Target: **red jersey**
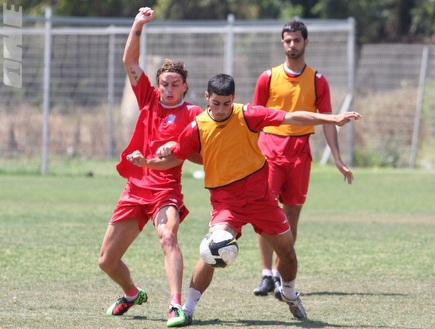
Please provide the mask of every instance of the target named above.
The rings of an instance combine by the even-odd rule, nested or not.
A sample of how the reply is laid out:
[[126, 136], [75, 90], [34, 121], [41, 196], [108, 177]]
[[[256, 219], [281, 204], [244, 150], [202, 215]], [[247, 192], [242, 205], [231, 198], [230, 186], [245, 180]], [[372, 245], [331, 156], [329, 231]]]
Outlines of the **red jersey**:
[[137, 99], [138, 104], [140, 111], [131, 139], [127, 147], [120, 155], [120, 161], [117, 165], [117, 169], [120, 175], [128, 179], [134, 184], [138, 186], [158, 190], [166, 189], [173, 184], [181, 184], [181, 171], [182, 165], [166, 170], [156, 170], [135, 166], [126, 159], [126, 156], [136, 150], [141, 151], [145, 158], [155, 158], [157, 149], [161, 146], [170, 141], [177, 141], [178, 137], [187, 125], [194, 120], [196, 116], [202, 112], [201, 108], [184, 101], [175, 107], [166, 107], [160, 103], [160, 93], [156, 88], [152, 86], [148, 77], [143, 73], [138, 81], [137, 85], [132, 87]]

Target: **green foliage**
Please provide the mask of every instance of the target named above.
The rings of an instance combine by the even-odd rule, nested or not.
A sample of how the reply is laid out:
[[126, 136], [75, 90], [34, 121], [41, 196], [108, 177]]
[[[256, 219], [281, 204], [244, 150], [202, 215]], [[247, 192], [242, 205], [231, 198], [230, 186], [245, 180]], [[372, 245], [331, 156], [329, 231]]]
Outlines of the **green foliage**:
[[414, 34], [429, 38], [434, 36], [435, 32], [435, 0], [416, 0], [416, 4], [411, 10], [412, 17], [412, 21], [410, 29], [410, 32]]
[[194, 20], [205, 19], [226, 20], [229, 14], [234, 14], [237, 19], [254, 19], [258, 17], [257, 6], [253, 5], [251, 0], [210, 0], [196, 1], [190, 0], [186, 1], [170, 0], [158, 0], [156, 6], [154, 7], [156, 16], [160, 19], [189, 19]]
[[418, 0], [414, 1], [404, 0], [388, 0], [378, 1], [368, 0], [358, 1], [336, 0], [320, 0], [313, 7], [312, 12], [315, 17], [328, 19], [335, 18], [340, 18], [355, 17], [357, 23], [358, 39], [360, 43], [411, 40], [415, 41], [419, 37], [429, 37], [435, 35], [435, 8], [435, 0]]
[[28, 15], [37, 16], [43, 15], [45, 6], [51, 6], [53, 9], [53, 16], [74, 16], [105, 17], [133, 17], [137, 12], [138, 8], [145, 6], [149, 6], [153, 7], [157, 1], [155, 0], [147, 0], [146, 2], [142, 0], [108, 0], [104, 1], [100, 0], [82, 0], [78, 1], [58, 0], [45, 0], [41, 1], [35, 0], [28, 0], [16, 1], [7, 1], [23, 7], [23, 12]]
[[394, 41], [415, 41], [423, 39], [429, 39], [435, 35], [435, 0], [363, 0], [359, 1], [339, 0], [225, 0], [151, 0], [145, 2], [141, 0], [77, 1], [61, 0], [57, 1], [47, 0], [43, 1], [29, 0], [17, 1], [9, 1], [22, 6], [24, 13], [34, 15], [42, 15], [45, 5], [50, 4], [53, 8], [54, 15], [61, 16], [129, 17], [134, 17], [139, 7], [148, 6], [156, 9], [156, 17], [160, 19], [176, 19], [185, 20], [212, 19], [225, 20], [230, 13], [234, 14], [237, 19], [288, 19], [294, 16], [298, 16], [302, 18], [316, 18], [331, 19], [355, 17], [357, 23], [358, 39], [359, 43]]

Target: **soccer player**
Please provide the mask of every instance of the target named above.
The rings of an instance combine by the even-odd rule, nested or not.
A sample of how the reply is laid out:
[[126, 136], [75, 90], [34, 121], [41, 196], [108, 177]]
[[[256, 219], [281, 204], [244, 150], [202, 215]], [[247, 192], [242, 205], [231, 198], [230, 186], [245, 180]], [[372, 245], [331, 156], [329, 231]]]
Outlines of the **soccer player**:
[[[324, 75], [316, 71], [305, 63], [304, 57], [305, 49], [308, 44], [308, 33], [305, 24], [298, 20], [292, 20], [284, 25], [281, 33], [283, 46], [285, 54], [285, 62], [262, 73], [258, 79], [255, 89], [253, 105], [260, 105], [275, 109], [283, 109], [289, 112], [294, 112], [302, 109], [313, 112], [319, 112], [325, 114], [332, 114], [329, 85]], [[269, 174], [269, 183], [275, 195], [277, 195], [292, 229], [293, 241], [296, 241], [298, 224], [300, 213], [307, 196], [312, 158], [309, 142], [310, 135], [314, 133], [314, 126], [297, 126], [291, 124], [287, 125], [265, 127], [259, 141], [261, 150], [268, 160], [270, 169]], [[253, 293], [258, 296], [264, 296], [275, 290], [275, 294], [279, 294], [280, 274], [275, 263], [273, 265], [273, 250], [261, 235], [257, 235], [259, 242], [262, 266], [262, 278], [260, 283]], [[353, 174], [343, 162], [340, 155], [336, 128], [332, 125], [324, 125], [323, 130], [327, 143], [335, 160], [335, 165], [350, 185], [353, 179]]]
[[[279, 257], [278, 268], [282, 276], [279, 300], [287, 303], [293, 316], [299, 319], [307, 318], [303, 304], [295, 286], [297, 271], [297, 260], [290, 225], [267, 182], [269, 166], [258, 145], [258, 133], [266, 126], [277, 126], [283, 124], [308, 125], [329, 124], [344, 125], [352, 119], [359, 119], [360, 115], [354, 112], [337, 115], [326, 115], [308, 112], [289, 113], [247, 104], [234, 104], [235, 84], [231, 75], [219, 74], [210, 79], [205, 97], [208, 103], [207, 109], [185, 128], [173, 149], [165, 148], [159, 158], [147, 159], [138, 149], [126, 157], [135, 165], [158, 169], [163, 169], [181, 165], [190, 154], [199, 152], [203, 160], [205, 176], [205, 186], [210, 192], [212, 208], [212, 217], [210, 223], [210, 231], [223, 228], [237, 238], [241, 237], [243, 225], [250, 224], [270, 245]], [[195, 267], [186, 300], [183, 308], [185, 316], [185, 325], [191, 324], [195, 308], [201, 296], [212, 281], [214, 270], [200, 258]]]
[[133, 283], [128, 267], [121, 259], [129, 247], [150, 220], [156, 229], [165, 260], [165, 269], [169, 285], [170, 297], [167, 326], [171, 327], [185, 322], [181, 299], [183, 268], [183, 260], [177, 238], [178, 226], [188, 213], [183, 201], [181, 186], [181, 165], [164, 171], [160, 171], [134, 166], [126, 158], [127, 154], [139, 149], [147, 157], [155, 157], [160, 147], [168, 142], [175, 142], [182, 131], [202, 111], [199, 107], [183, 101], [188, 89], [187, 79], [188, 73], [181, 61], [166, 59], [156, 73], [157, 88], [153, 87], [138, 63], [141, 31], [144, 25], [153, 19], [154, 11], [148, 8], [141, 8], [135, 18], [126, 43], [123, 59], [128, 77], [137, 99], [140, 111], [132, 137], [126, 149], [122, 152], [117, 169], [120, 175], [127, 178], [127, 183], [114, 211], [103, 240], [99, 261], [100, 268], [115, 282], [120, 286], [125, 294], [105, 311], [108, 316], [121, 316], [134, 305], [139, 305], [147, 301], [147, 294]]

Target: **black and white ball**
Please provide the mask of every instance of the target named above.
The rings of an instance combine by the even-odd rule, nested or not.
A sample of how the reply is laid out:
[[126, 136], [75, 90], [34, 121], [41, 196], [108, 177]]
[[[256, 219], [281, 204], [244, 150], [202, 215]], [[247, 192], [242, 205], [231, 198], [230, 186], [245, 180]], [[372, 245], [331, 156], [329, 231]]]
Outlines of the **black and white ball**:
[[230, 265], [234, 262], [238, 255], [238, 246], [237, 241], [234, 236], [230, 233], [224, 230], [214, 230], [206, 235], [202, 241], [200, 245], [200, 252], [201, 256], [205, 263], [213, 267], [218, 268], [222, 268], [226, 267]]

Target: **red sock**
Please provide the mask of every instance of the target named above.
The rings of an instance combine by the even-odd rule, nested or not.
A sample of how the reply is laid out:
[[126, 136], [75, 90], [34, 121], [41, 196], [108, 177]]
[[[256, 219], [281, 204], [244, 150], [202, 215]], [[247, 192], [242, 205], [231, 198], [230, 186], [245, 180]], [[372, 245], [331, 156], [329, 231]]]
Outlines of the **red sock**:
[[137, 287], [135, 285], [133, 288], [128, 291], [126, 291], [124, 292], [126, 297], [128, 298], [129, 297], [136, 297], [139, 291]]
[[171, 302], [172, 304], [181, 305], [181, 293], [175, 293], [177, 294], [172, 294], [171, 297]]

